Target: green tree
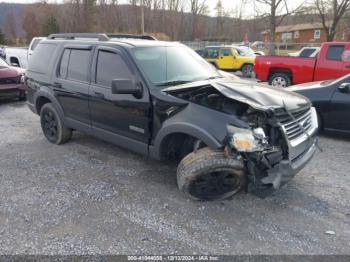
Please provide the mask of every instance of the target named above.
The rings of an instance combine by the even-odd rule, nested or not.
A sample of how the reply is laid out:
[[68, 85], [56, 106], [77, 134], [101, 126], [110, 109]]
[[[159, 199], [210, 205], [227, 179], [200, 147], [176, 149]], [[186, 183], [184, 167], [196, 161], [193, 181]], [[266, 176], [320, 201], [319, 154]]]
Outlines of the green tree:
[[54, 15], [50, 15], [47, 19], [45, 23], [43, 24], [42, 33], [45, 36], [55, 33], [59, 33], [60, 31], [59, 25], [57, 20]]

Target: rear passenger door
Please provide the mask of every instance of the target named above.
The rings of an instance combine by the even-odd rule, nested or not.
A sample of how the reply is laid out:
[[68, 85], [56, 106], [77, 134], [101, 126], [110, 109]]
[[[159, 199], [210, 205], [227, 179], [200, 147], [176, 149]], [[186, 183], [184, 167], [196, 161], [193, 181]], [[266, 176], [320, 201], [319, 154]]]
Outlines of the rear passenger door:
[[90, 74], [92, 55], [92, 46], [82, 46], [66, 46], [63, 51], [59, 62], [55, 78], [53, 82], [53, 87], [55, 94], [59, 101], [63, 109], [65, 116], [69, 121], [73, 122], [73, 126], [80, 125], [80, 129], [83, 127], [89, 129], [90, 124], [88, 102]]
[[[90, 91], [90, 109], [92, 128], [95, 135], [119, 145], [124, 146], [141, 153], [147, 153], [148, 149], [148, 141], [150, 136], [149, 125], [149, 110], [150, 110], [148, 89], [132, 66], [130, 61], [125, 53], [116, 48], [106, 47], [98, 47], [95, 52], [93, 65], [94, 71]], [[143, 86], [143, 94], [142, 98], [136, 98], [132, 95], [128, 94], [112, 94], [111, 87], [111, 83], [113, 79], [130, 79]]]

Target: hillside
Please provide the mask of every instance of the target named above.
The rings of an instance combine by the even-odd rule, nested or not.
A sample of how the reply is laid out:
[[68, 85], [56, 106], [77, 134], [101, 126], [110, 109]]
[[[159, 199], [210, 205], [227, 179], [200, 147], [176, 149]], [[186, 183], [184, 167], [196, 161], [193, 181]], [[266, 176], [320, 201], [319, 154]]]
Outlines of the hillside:
[[0, 3], [0, 29], [1, 27], [3, 31], [4, 30], [5, 20], [7, 15], [12, 13], [15, 15], [16, 19], [16, 26], [19, 36], [24, 36], [24, 33], [22, 27], [22, 15], [26, 4], [20, 4], [4, 3]]

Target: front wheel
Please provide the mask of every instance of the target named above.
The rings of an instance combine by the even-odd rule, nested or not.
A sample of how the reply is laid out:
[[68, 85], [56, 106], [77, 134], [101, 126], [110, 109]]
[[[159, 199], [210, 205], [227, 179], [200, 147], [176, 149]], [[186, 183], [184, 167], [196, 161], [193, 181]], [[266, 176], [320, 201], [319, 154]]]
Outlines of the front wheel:
[[225, 156], [223, 150], [214, 150], [207, 148], [203, 148], [195, 152], [191, 153], [184, 158], [180, 163], [177, 170], [177, 179], [179, 189], [187, 196], [195, 200], [203, 200], [207, 201], [214, 200], [222, 200], [230, 197], [242, 190], [245, 186], [247, 177], [243, 161], [230, 157]]
[[289, 75], [285, 73], [274, 73], [269, 79], [269, 84], [274, 87], [281, 88], [285, 88], [291, 85], [291, 79]]
[[248, 78], [252, 77], [253, 69], [253, 65], [249, 64], [245, 64], [242, 68], [241, 70], [242, 72], [243, 77], [247, 77]]
[[56, 110], [52, 104], [48, 103], [43, 105], [40, 112], [40, 117], [42, 130], [45, 136], [49, 142], [59, 145], [64, 143], [71, 139], [72, 134], [72, 130], [66, 127], [65, 126], [63, 122], [60, 118]]

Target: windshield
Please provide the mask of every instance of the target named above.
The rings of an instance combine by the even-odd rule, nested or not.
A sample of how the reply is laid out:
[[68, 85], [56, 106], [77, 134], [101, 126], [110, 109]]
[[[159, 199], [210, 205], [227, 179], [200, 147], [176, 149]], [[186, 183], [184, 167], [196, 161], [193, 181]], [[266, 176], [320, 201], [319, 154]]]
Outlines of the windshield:
[[0, 66], [3, 67], [7, 67], [8, 65], [4, 60], [0, 58]]
[[183, 84], [185, 83], [222, 77], [217, 70], [191, 49], [184, 46], [173, 46], [169, 47], [149, 47], [135, 48], [133, 52], [136, 62], [141, 69], [147, 76], [150, 81], [156, 86], [166, 86]]

